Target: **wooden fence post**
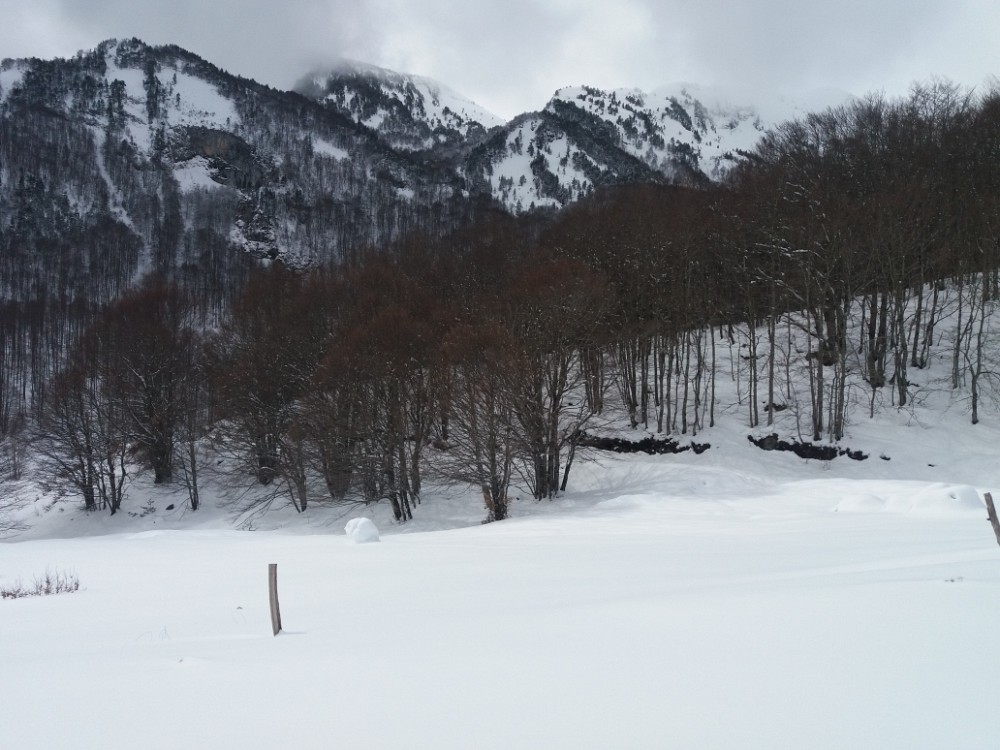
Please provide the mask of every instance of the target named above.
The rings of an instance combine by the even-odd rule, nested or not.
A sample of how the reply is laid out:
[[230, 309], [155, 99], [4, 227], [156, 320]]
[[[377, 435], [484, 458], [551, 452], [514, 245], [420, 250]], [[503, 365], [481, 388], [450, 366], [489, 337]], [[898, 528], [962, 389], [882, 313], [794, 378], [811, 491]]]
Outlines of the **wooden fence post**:
[[269, 564], [268, 569], [270, 611], [273, 634], [276, 636], [281, 630], [281, 623], [277, 587], [277, 564]]
[[988, 516], [999, 545], [1000, 543], [1000, 519], [999, 521], [991, 493], [987, 492], [984, 496], [988, 512]]

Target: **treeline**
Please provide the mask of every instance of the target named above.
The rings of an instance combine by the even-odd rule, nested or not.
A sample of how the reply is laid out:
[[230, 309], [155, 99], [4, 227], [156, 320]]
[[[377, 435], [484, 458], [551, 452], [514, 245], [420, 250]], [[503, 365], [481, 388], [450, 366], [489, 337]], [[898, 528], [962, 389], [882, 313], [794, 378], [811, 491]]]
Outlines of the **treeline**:
[[[977, 97], [946, 82], [914, 87], [909, 98], [895, 102], [875, 97], [780, 127], [765, 138], [748, 161], [731, 178], [738, 206], [728, 225], [747, 271], [749, 319], [763, 322], [772, 348], [779, 311], [800, 311], [797, 322], [809, 336], [810, 427], [814, 437], [842, 438], [848, 414], [847, 388], [853, 374], [859, 374], [868, 388], [868, 410], [871, 415], [889, 387], [888, 402], [907, 407], [911, 397], [911, 371], [925, 369], [943, 317], [955, 316], [950, 352], [952, 389], [970, 388], [972, 423], [978, 422], [985, 368], [988, 321], [998, 297], [997, 273], [1000, 259], [1000, 91], [994, 89]], [[774, 389], [773, 372], [767, 378], [769, 395]]]
[[1000, 94], [995, 89], [977, 97], [945, 82], [914, 87], [908, 99], [891, 101], [876, 96], [783, 125], [769, 133], [717, 189], [692, 191], [631, 188], [569, 209], [549, 234], [550, 245], [596, 269], [617, 290], [612, 350], [606, 360], [631, 423], [667, 432], [700, 426], [670, 412], [669, 377], [682, 362], [684, 371], [672, 388], [692, 389], [695, 399], [717, 371], [711, 337], [741, 344], [742, 363], [729, 364], [731, 376], [738, 379], [750, 426], [773, 424], [776, 412], [793, 406], [800, 415], [798, 430], [813, 439], [840, 440], [861, 388], [869, 416], [883, 403], [905, 408], [912, 398], [911, 372], [925, 369], [947, 323], [952, 389], [968, 389], [972, 423], [979, 421], [984, 388], [997, 378], [989, 363], [990, 317], [997, 303], [1000, 256]]
[[[611, 291], [586, 264], [524, 247], [520, 224], [502, 218], [477, 230], [474, 244], [455, 236], [450, 247], [415, 242], [392, 258], [373, 256], [354, 264], [299, 274], [278, 264], [254, 273], [217, 331], [196, 326], [191, 298], [176, 284], [156, 279], [111, 305], [79, 341], [39, 402], [31, 447], [45, 457], [43, 472], [70, 482], [89, 508], [119, 511], [130, 466], [148, 465], [157, 483], [183, 478], [194, 509], [198, 507], [199, 443], [210, 431], [217, 451], [262, 486], [274, 486], [301, 512], [317, 502], [388, 501], [397, 520], [408, 521], [419, 501], [425, 473], [480, 488], [491, 521], [506, 517], [509, 486], [516, 471], [538, 499], [552, 497], [566, 484], [577, 435], [600, 407], [601, 383], [583, 389], [583, 377], [595, 377], [583, 359], [598, 343], [595, 335]], [[261, 491], [258, 502], [269, 503], [274, 497]]]
[[539, 500], [564, 490], [586, 427], [623, 411], [632, 427], [694, 436], [715, 421], [717, 378], [729, 369], [750, 427], [773, 423], [777, 411], [791, 408], [812, 440], [840, 440], [861, 387], [869, 414], [884, 402], [905, 407], [912, 398], [911, 372], [925, 368], [939, 347], [941, 321], [949, 317], [952, 388], [969, 388], [972, 422], [978, 422], [989, 369], [989, 317], [1000, 295], [998, 235], [1000, 208], [1000, 93], [971, 96], [947, 84], [934, 84], [898, 102], [872, 98], [785, 125], [768, 134], [723, 186], [702, 190], [646, 185], [605, 191], [549, 220], [496, 216], [444, 237], [413, 236], [385, 251], [357, 252], [339, 266], [297, 272], [276, 264], [257, 270], [210, 327], [182, 284], [162, 275], [110, 305], [79, 337], [57, 372], [35, 396], [31, 428], [23, 431], [49, 476], [71, 483], [88, 507], [118, 511], [131, 468], [147, 465], [157, 482], [184, 481], [195, 509], [205, 440], [247, 479], [278, 493], [254, 492], [262, 504], [283, 496], [300, 512], [317, 503], [388, 501], [398, 521], [411, 518], [428, 477], [473, 485], [482, 495], [489, 521], [505, 518], [515, 477]]

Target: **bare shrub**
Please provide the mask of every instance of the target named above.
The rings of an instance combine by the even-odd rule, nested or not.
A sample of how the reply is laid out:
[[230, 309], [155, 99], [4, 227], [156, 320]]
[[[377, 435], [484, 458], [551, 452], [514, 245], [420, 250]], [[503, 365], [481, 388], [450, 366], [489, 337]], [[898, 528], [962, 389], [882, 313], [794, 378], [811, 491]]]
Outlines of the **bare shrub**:
[[15, 599], [33, 596], [42, 596], [63, 593], [70, 593], [78, 591], [80, 586], [79, 579], [75, 574], [58, 571], [47, 570], [42, 577], [36, 577], [31, 585], [25, 585], [19, 580], [8, 586], [0, 586], [0, 599]]

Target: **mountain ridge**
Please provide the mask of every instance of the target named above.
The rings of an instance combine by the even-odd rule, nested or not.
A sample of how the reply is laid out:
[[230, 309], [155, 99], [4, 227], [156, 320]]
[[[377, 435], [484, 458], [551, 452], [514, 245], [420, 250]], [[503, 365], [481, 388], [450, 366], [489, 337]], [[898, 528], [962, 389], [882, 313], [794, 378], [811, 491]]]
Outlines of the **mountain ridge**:
[[[558, 210], [602, 187], [635, 182], [702, 184], [721, 177], [737, 149], [748, 147], [767, 125], [754, 108], [703, 104], [690, 86], [644, 93], [635, 89], [603, 90], [585, 86], [560, 88], [542, 108], [505, 121], [439, 82], [353, 61], [305, 76], [293, 90], [283, 91], [228, 72], [176, 45], [153, 46], [132, 40], [108, 40], [69, 59], [6, 59], [0, 65], [0, 225], [9, 228], [1, 249], [9, 253], [15, 245], [34, 255], [47, 239], [57, 241], [71, 231], [95, 236], [74, 243], [87, 248], [109, 229], [129, 239], [123, 284], [146, 273], [217, 263], [228, 250], [299, 266], [336, 261], [352, 248], [382, 245], [415, 230], [433, 234], [451, 230], [488, 206], [514, 214]], [[96, 247], [75, 265], [93, 265]]]

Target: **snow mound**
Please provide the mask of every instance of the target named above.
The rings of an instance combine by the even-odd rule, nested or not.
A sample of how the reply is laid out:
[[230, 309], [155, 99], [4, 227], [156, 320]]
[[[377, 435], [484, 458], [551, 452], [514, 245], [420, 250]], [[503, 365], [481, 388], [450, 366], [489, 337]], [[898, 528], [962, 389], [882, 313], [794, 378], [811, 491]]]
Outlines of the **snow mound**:
[[369, 518], [355, 518], [348, 521], [345, 527], [345, 531], [348, 537], [356, 544], [379, 542], [380, 540], [379, 532], [375, 524]]
[[968, 485], [940, 483], [933, 483], [908, 491], [897, 491], [885, 497], [869, 493], [846, 494], [834, 508], [835, 512], [856, 513], [869, 513], [886, 512], [902, 514], [937, 515], [964, 515], [981, 513], [984, 509], [984, 502], [976, 489]]
[[981, 512], [985, 509], [985, 504], [979, 494], [973, 487], [966, 485], [955, 485], [938, 483], [930, 485], [913, 496], [910, 503], [910, 510], [917, 513], [936, 514], [943, 514]]

